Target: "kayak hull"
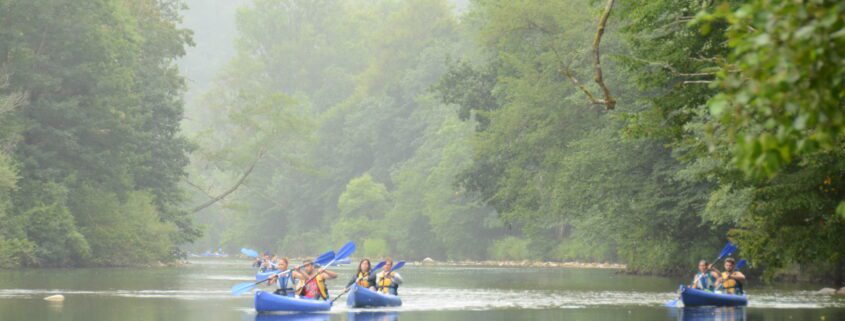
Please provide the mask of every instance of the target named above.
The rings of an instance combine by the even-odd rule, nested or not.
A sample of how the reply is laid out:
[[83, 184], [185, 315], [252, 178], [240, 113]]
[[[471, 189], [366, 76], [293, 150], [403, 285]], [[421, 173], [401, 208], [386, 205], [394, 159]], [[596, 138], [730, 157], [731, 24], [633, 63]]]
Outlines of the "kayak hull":
[[710, 306], [747, 306], [747, 297], [743, 295], [720, 294], [711, 292], [684, 287], [681, 293], [681, 298], [685, 307]]
[[402, 301], [400, 297], [392, 295], [388, 295], [376, 292], [369, 289], [358, 286], [358, 284], [353, 284], [347, 298], [347, 306], [354, 308], [363, 307], [383, 307], [400, 306], [402, 305]]
[[277, 295], [267, 292], [261, 291], [257, 291], [254, 298], [255, 310], [258, 312], [277, 312], [281, 311], [296, 312], [307, 312], [328, 311], [331, 307], [331, 303], [328, 301], [308, 299]]

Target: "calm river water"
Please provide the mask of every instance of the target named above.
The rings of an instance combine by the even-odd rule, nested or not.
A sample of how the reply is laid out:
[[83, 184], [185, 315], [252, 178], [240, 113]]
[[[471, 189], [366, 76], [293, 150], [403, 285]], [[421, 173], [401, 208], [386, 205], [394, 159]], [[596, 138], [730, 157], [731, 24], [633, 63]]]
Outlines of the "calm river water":
[[[54, 269], [0, 271], [0, 320], [87, 320], [91, 321], [168, 320], [181, 321], [240, 320], [479, 320], [761, 320], [845, 320], [845, 299], [815, 294], [818, 285], [793, 285], [776, 287], [751, 284], [749, 290], [749, 307], [740, 309], [685, 309], [667, 308], [662, 305], [674, 297], [673, 291], [682, 280], [665, 278], [621, 275], [610, 270], [560, 269], [535, 269], [407, 266], [401, 271], [407, 283], [400, 290], [403, 300], [403, 307], [387, 310], [349, 310], [341, 298], [328, 314], [258, 315], [254, 312], [251, 294], [235, 297], [228, 292], [232, 285], [254, 279], [254, 272], [247, 261], [235, 259], [194, 259], [187, 266], [170, 268]], [[343, 275], [329, 284], [332, 293], [339, 293], [352, 271], [352, 265], [336, 269]], [[42, 297], [62, 293], [67, 299], [61, 303], [43, 302]]]

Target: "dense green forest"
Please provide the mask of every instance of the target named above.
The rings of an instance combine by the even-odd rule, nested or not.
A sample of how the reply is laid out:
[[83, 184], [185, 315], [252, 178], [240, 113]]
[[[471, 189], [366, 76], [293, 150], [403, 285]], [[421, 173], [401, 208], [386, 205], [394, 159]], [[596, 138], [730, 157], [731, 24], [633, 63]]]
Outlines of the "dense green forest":
[[186, 195], [180, 187], [192, 145], [179, 134], [183, 108], [182, 95], [184, 84], [174, 63], [191, 41], [190, 31], [176, 28], [180, 7], [175, 3], [154, 1], [5, 1], [0, 1], [0, 69], [4, 83], [0, 96], [4, 96], [0, 132], [3, 150], [0, 163], [0, 266], [22, 266], [125, 265], [168, 259], [174, 255], [176, 247], [194, 239], [201, 234], [182, 205]]
[[[359, 243], [360, 255], [408, 258], [614, 261], [628, 264], [630, 271], [646, 273], [684, 272], [698, 259], [711, 258], [726, 239], [736, 242], [755, 268], [770, 277], [783, 270], [797, 270], [842, 281], [845, 276], [845, 151], [845, 4], [835, 1], [752, 0], [719, 2], [683, 0], [620, 1], [570, 0], [547, 1], [345, 0], [298, 1], [289, 0], [193, 1], [73, 1], [0, 0], [0, 48], [3, 86], [0, 90], [0, 264], [6, 266], [120, 265], [168, 260], [189, 249], [254, 247], [287, 255], [309, 255], [349, 240]], [[193, 41], [191, 28], [196, 30], [196, 48], [176, 64]]]

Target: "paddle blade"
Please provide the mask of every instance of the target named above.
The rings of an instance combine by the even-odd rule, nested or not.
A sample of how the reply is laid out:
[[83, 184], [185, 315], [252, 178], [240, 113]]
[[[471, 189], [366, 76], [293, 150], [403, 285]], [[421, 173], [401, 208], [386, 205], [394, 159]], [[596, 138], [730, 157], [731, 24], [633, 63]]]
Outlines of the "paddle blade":
[[730, 242], [726, 242], [728, 243], [724, 246], [717, 259], [717, 261], [722, 259], [728, 256], [734, 252], [736, 251], [737, 247], [733, 244]]
[[355, 252], [356, 248], [354, 242], [350, 241], [338, 250], [335, 255], [334, 259], [336, 260], [340, 260], [345, 258]]
[[255, 258], [259, 256], [259, 253], [256, 251], [251, 249], [245, 248], [243, 248], [240, 250], [243, 255], [250, 257]]
[[405, 261], [400, 261], [392, 267], [391, 271], [395, 271], [400, 269], [405, 265]]
[[313, 260], [313, 264], [314, 263], [318, 265], [325, 265], [335, 259], [335, 252], [333, 251], [329, 251], [327, 252], [322, 254]]
[[380, 261], [376, 266], [371, 269], [371, 273], [376, 271], [382, 268], [386, 263], [386, 261]]
[[737, 270], [744, 268], [747, 264], [747, 261], [745, 259], [741, 259], [737, 264], [736, 269]]
[[251, 282], [244, 282], [246, 283], [241, 283], [234, 285], [231, 289], [231, 293], [236, 296], [240, 295], [249, 291], [255, 286], [259, 283]]
[[667, 307], [677, 307], [678, 305], [679, 300], [677, 299], [676, 299], [668, 301], [665, 305]]

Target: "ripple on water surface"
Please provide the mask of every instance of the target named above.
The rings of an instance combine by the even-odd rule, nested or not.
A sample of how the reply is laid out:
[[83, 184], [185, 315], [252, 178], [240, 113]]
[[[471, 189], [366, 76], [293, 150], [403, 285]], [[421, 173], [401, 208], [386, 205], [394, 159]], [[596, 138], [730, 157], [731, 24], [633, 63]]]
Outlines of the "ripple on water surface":
[[[472, 310], [517, 309], [566, 309], [602, 306], [661, 306], [667, 301], [675, 298], [673, 293], [664, 293], [628, 291], [551, 291], [472, 289], [451, 289], [416, 287], [402, 288], [403, 306], [392, 309], [398, 311]], [[37, 298], [57, 294], [69, 296], [104, 296], [134, 298], [193, 300], [248, 300], [248, 296], [233, 297], [227, 289], [209, 288], [185, 290], [115, 290], [93, 291], [57, 289], [0, 289], [0, 298]], [[792, 291], [775, 293], [751, 294], [748, 306], [754, 308], [783, 308], [787, 309], [802, 308], [806, 309], [819, 308], [845, 308], [845, 300], [827, 295], [821, 295], [808, 291]], [[342, 297], [332, 310], [339, 312], [347, 311]], [[340, 293], [341, 289], [334, 289], [333, 293]]]

